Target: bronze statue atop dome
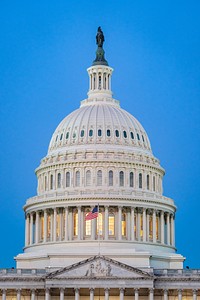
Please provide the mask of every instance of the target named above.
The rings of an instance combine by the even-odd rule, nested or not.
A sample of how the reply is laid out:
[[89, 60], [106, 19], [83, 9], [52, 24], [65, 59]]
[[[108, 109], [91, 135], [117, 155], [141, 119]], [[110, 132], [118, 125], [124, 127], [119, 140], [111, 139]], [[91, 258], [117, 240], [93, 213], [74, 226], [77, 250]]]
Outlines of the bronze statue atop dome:
[[96, 39], [96, 43], [98, 47], [97, 46], [96, 54], [96, 58], [93, 62], [93, 65], [108, 65], [108, 63], [105, 58], [104, 56], [105, 52], [104, 53], [103, 45], [104, 41], [105, 41], [103, 32], [100, 26], [99, 26], [97, 30]]
[[102, 47], [103, 45], [104, 39], [104, 35], [102, 31], [100, 26], [99, 26], [97, 31], [96, 40], [96, 45], [97, 43], [98, 47]]

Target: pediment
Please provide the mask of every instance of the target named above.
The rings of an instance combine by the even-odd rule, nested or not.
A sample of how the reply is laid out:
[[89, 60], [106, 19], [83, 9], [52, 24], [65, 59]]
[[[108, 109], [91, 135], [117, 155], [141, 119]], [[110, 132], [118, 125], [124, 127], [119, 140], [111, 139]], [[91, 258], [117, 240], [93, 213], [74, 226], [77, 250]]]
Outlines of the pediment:
[[56, 279], [63, 278], [108, 278], [106, 277], [113, 278], [142, 278], [151, 279], [152, 275], [137, 268], [132, 267], [104, 256], [95, 256], [85, 260], [67, 267], [62, 268], [54, 272], [49, 273], [46, 277], [50, 279], [52, 278]]

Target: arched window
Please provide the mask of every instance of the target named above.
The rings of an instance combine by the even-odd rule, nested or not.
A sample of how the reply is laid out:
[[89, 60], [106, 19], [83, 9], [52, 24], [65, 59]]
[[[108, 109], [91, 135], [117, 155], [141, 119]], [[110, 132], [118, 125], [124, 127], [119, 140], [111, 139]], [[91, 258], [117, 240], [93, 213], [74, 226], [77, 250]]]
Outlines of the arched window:
[[111, 169], [109, 172], [109, 186], [113, 186], [113, 172]]
[[84, 130], [81, 130], [81, 132], [80, 136], [83, 137], [84, 137]]
[[123, 134], [124, 138], [127, 138], [127, 132], [125, 131], [123, 131]]
[[134, 139], [134, 135], [132, 131], [131, 133], [130, 131], [131, 139]]
[[147, 176], [147, 190], [149, 190], [149, 173]]
[[153, 191], [157, 190], [156, 189], [155, 184], [155, 176], [153, 176]]
[[138, 133], [137, 134], [137, 139], [140, 140], [140, 137]]
[[62, 140], [63, 136], [63, 132], [60, 137], [60, 140]]
[[67, 132], [66, 135], [66, 139], [70, 138], [69, 137], [69, 132]]
[[[87, 236], [91, 236], [91, 220], [86, 220], [85, 223], [85, 235]], [[87, 214], [88, 213], [84, 214], [87, 215]]]
[[134, 177], [133, 172], [130, 172], [130, 176], [129, 174], [130, 178], [129, 181], [130, 179], [130, 187], [133, 187], [134, 185]]
[[102, 135], [102, 130], [100, 129], [98, 129], [98, 136], [101, 137]]
[[139, 173], [139, 188], [142, 188], [142, 173]]
[[124, 186], [124, 172], [122, 171], [120, 171], [119, 176], [119, 184], [120, 186]]
[[66, 187], [70, 187], [70, 172], [66, 172]]
[[46, 192], [47, 189], [47, 176], [45, 176], [44, 181], [44, 188]]
[[75, 186], [80, 186], [80, 171], [76, 171], [75, 176]]
[[58, 173], [57, 178], [57, 188], [61, 188], [61, 173]]
[[119, 137], [119, 131], [117, 130], [115, 130], [115, 133], [116, 137]]
[[126, 214], [124, 213], [122, 213], [121, 229], [122, 230], [121, 234], [122, 232], [122, 237], [125, 237], [126, 235]]
[[109, 225], [109, 236], [114, 236], [115, 234], [115, 215], [113, 213], [109, 213], [109, 221], [108, 219]]
[[76, 212], [74, 213], [73, 224], [73, 232], [74, 236], [78, 236], [78, 213]]
[[50, 188], [52, 191], [53, 187], [53, 175], [51, 173], [50, 178]]
[[107, 136], [110, 137], [111, 133], [110, 129], [107, 129]]
[[101, 91], [101, 75], [99, 75], [99, 87], [98, 87]]
[[92, 171], [88, 170], [86, 172], [86, 186], [90, 186], [91, 184], [91, 172]]
[[89, 136], [92, 137], [93, 135], [93, 130], [91, 128], [89, 131]]
[[103, 171], [99, 170], [97, 172], [97, 186], [101, 186], [102, 184], [102, 172]]
[[103, 218], [102, 213], [99, 213], [97, 219], [97, 230], [96, 231], [97, 235], [102, 236], [103, 234]]

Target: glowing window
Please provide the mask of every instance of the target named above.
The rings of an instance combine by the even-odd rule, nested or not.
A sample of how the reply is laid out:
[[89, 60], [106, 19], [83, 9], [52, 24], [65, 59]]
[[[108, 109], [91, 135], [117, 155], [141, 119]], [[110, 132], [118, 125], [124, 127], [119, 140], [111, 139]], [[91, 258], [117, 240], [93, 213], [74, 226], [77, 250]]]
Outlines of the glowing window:
[[153, 224], [152, 215], [150, 215], [149, 218], [149, 239], [152, 240], [153, 236]]
[[67, 132], [66, 135], [66, 139], [70, 138], [69, 137], [69, 132]]
[[60, 188], [61, 188], [61, 173], [58, 173], [57, 178], [57, 187]]
[[81, 137], [84, 137], [84, 130], [81, 130]]
[[110, 213], [109, 216], [109, 236], [114, 236], [115, 234], [115, 215], [112, 213]]
[[90, 186], [91, 184], [91, 172], [92, 171], [88, 170], [86, 172], [86, 186]]
[[44, 237], [44, 216], [40, 216], [40, 241], [43, 241]]
[[80, 186], [80, 171], [76, 171], [75, 176], [75, 186]]
[[51, 234], [51, 216], [49, 215], [47, 215], [47, 239], [50, 240]]
[[51, 173], [50, 178], [50, 188], [52, 191], [53, 187], [53, 175]]
[[130, 131], [131, 139], [134, 139], [134, 135], [132, 131], [131, 133]]
[[122, 215], [121, 228], [122, 232], [121, 232], [123, 237], [127, 236], [126, 235], [126, 215], [124, 212]]
[[139, 173], [139, 188], [142, 188], [142, 173]]
[[119, 182], [120, 184], [118, 185], [123, 186], [124, 186], [124, 172], [122, 171], [120, 171], [119, 176]]
[[109, 172], [109, 186], [113, 186], [113, 172], [111, 169]]
[[156, 239], [159, 240], [159, 218], [160, 217], [156, 216]]
[[108, 129], [107, 132], [107, 136], [110, 137], [111, 133], [110, 129]]
[[149, 175], [147, 175], [147, 190], [149, 190]]
[[66, 172], [66, 187], [70, 187], [70, 172]]
[[119, 137], [119, 131], [117, 130], [115, 130], [115, 133], [116, 137]]
[[133, 172], [130, 172], [130, 176], [129, 174], [130, 178], [130, 187], [133, 187], [134, 185], [134, 180], [133, 182], [134, 178]]
[[125, 131], [123, 131], [124, 138], [127, 138], [127, 132]]
[[93, 130], [91, 128], [89, 131], [89, 136], [92, 137], [93, 135]]
[[102, 236], [103, 234], [103, 218], [102, 213], [100, 213], [98, 214], [97, 223], [97, 235], [98, 235]]
[[102, 184], [102, 171], [100, 170], [98, 170], [97, 175], [97, 186], [101, 186]]
[[140, 140], [140, 137], [138, 133], [137, 134], [137, 139]]
[[91, 236], [91, 220], [86, 220], [85, 223], [85, 235], [87, 236]]
[[62, 215], [58, 214], [57, 213], [56, 220], [56, 239], [58, 240], [60, 236], [60, 223], [61, 219], [60, 216]]
[[74, 225], [73, 223], [74, 227], [73, 229], [75, 230], [73, 230], [74, 236], [78, 236], [78, 214], [76, 211], [74, 214], [74, 219], [73, 217], [74, 220], [73, 221]]
[[98, 136], [101, 137], [102, 135], [102, 130], [100, 128], [98, 131]]

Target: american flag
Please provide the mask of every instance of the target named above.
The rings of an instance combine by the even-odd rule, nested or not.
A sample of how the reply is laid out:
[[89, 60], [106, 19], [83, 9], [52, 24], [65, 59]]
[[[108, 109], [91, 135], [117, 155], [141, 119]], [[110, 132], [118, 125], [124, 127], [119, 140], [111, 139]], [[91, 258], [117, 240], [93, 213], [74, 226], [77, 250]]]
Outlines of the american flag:
[[85, 219], [86, 221], [94, 219], [98, 217], [98, 206], [95, 206], [92, 211], [88, 213], [85, 217]]

